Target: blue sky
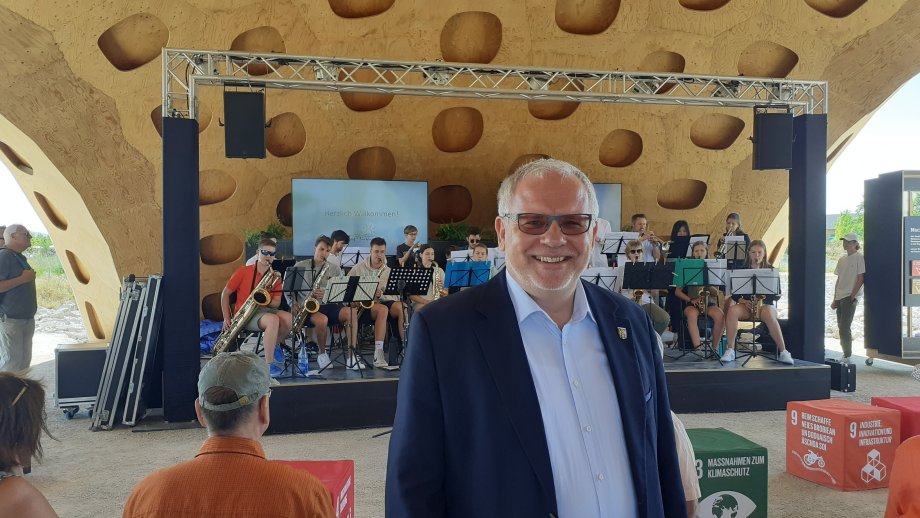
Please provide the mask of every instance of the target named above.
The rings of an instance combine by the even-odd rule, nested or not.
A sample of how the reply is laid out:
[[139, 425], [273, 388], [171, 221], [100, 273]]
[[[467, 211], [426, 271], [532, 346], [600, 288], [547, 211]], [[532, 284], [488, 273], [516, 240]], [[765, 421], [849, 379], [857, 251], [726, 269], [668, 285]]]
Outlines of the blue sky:
[[[827, 213], [837, 213], [847, 209], [853, 210], [863, 198], [863, 180], [875, 177], [882, 173], [900, 170], [920, 170], [920, 86], [920, 75], [908, 82], [885, 103], [839, 156], [828, 173], [827, 196]], [[40, 221], [10, 172], [0, 162], [0, 224], [22, 223], [31, 230], [46, 232], [45, 226]]]

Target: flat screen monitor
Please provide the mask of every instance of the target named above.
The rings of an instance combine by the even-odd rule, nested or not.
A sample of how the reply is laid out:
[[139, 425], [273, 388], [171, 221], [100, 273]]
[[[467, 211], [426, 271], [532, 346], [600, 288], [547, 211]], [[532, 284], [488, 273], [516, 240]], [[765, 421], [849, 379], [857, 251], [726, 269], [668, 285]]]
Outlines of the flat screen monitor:
[[293, 240], [294, 254], [298, 256], [312, 256], [316, 238], [320, 235], [330, 235], [335, 229], [341, 229], [350, 235], [350, 246], [370, 246], [370, 240], [375, 237], [383, 237], [387, 243], [387, 255], [394, 254], [398, 245], [404, 242], [403, 228], [411, 224], [418, 228], [418, 239], [423, 242], [427, 241], [428, 229], [428, 184], [424, 181], [388, 181], [366, 180], [310, 179], [292, 179], [293, 221]]

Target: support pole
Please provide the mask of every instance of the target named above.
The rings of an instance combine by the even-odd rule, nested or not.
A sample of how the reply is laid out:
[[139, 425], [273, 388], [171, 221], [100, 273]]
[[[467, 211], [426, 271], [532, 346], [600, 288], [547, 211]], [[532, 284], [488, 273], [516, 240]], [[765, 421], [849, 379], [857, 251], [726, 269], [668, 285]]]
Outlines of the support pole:
[[785, 340], [794, 357], [821, 364], [824, 360], [825, 292], [825, 239], [827, 114], [797, 115], [793, 123], [793, 138], [792, 167], [790, 171], [789, 182], [789, 335]]
[[195, 419], [194, 401], [197, 396], [197, 380], [199, 369], [199, 347], [196, 339], [199, 335], [199, 272], [200, 268], [199, 241], [199, 155], [198, 123], [195, 119], [164, 117], [163, 122], [163, 270], [164, 274], [162, 331], [160, 337], [163, 365], [162, 377], [164, 420], [169, 421], [186, 421]]

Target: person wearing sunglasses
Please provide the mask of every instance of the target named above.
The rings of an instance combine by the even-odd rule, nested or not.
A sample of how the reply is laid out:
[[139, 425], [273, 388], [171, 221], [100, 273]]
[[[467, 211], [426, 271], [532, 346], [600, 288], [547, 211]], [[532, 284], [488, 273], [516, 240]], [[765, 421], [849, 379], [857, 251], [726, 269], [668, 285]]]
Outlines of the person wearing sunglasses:
[[481, 241], [481, 231], [478, 227], [472, 226], [468, 230], [468, 234], [466, 238], [467, 242], [467, 247], [464, 249], [472, 251]]
[[[651, 292], [657, 291], [655, 290], [643, 289], [641, 294], [637, 294], [637, 290], [622, 288], [623, 280], [625, 276], [625, 264], [616, 266], [615, 273], [616, 277], [614, 289], [627, 298], [639, 304], [652, 320], [654, 331], [660, 335], [665, 331], [670, 323], [670, 316], [668, 312], [656, 304]], [[626, 250], [627, 263], [632, 264], [638, 264], [644, 256], [645, 252], [641, 240], [632, 240], [627, 243]]]
[[526, 163], [500, 184], [495, 227], [500, 248], [505, 251], [505, 270], [488, 282], [424, 307], [414, 315], [400, 381], [395, 419], [389, 447], [386, 488], [386, 515], [409, 517], [448, 516], [552, 516], [605, 517], [686, 516], [686, 512], [664, 374], [655, 331], [641, 308], [619, 295], [579, 278], [588, 264], [596, 235], [597, 199], [592, 182], [582, 171], [563, 161], [547, 159]]
[[35, 315], [37, 311], [36, 272], [28, 263], [24, 253], [31, 245], [32, 236], [24, 225], [14, 224], [8, 226], [4, 231], [5, 246], [0, 249], [0, 371], [19, 372], [29, 368], [32, 357], [32, 342], [35, 329]]
[[[256, 250], [252, 257], [249, 258], [245, 264], [248, 266], [253, 265], [257, 263], [260, 255], [258, 250]], [[277, 249], [277, 239], [272, 235], [265, 232], [262, 232], [260, 236], [260, 240], [266, 239], [271, 240]]]
[[[221, 294], [221, 306], [225, 329], [230, 325], [232, 317], [241, 307], [264, 276], [270, 273], [276, 250], [274, 243], [270, 238], [260, 240], [257, 251], [259, 259], [254, 265], [240, 267], [233, 273]], [[276, 346], [291, 330], [292, 317], [289, 312], [278, 309], [281, 302], [281, 283], [280, 279], [268, 287], [272, 298], [268, 304], [257, 309], [246, 325], [245, 329], [254, 332], [262, 332], [262, 343], [264, 347], [265, 359], [269, 364], [272, 377], [281, 376], [285, 367], [274, 362], [274, 354]], [[231, 312], [230, 295], [236, 293], [236, 299]]]

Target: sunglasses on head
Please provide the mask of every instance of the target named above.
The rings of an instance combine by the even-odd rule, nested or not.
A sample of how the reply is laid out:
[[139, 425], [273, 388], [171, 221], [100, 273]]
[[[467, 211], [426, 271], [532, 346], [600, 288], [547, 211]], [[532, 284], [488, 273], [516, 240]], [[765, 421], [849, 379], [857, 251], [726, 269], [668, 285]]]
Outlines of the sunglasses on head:
[[259, 252], [263, 255], [268, 256], [272, 256], [272, 257], [276, 255], [276, 252], [263, 249], [260, 249]]

